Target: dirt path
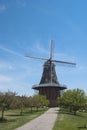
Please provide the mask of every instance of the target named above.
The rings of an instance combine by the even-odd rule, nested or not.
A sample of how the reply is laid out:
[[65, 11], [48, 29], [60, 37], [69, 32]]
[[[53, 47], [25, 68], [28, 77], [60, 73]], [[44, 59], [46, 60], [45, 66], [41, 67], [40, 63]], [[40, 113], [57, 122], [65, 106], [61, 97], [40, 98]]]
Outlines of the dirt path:
[[14, 130], [52, 130], [53, 127], [56, 120], [58, 111], [60, 109], [56, 108], [50, 108], [49, 110], [40, 116], [26, 124], [21, 127], [20, 127]]

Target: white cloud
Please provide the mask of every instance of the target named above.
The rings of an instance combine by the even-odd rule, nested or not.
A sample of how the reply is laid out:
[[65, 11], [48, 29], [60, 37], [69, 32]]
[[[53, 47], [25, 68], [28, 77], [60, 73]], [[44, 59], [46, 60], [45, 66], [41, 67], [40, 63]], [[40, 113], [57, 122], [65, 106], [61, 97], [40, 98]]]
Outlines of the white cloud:
[[39, 51], [41, 53], [49, 54], [48, 53], [48, 52], [45, 48], [44, 49], [38, 41], [36, 44], [36, 48], [38, 52]]
[[16, 0], [17, 5], [20, 7], [25, 7], [26, 5], [26, 1], [24, 0]]
[[9, 82], [13, 80], [9, 77], [2, 75], [0, 75], [0, 82]]
[[13, 65], [10, 63], [4, 61], [0, 61], [0, 70], [14, 70], [14, 65]]
[[0, 13], [4, 12], [6, 10], [6, 6], [4, 5], [0, 5]]
[[2, 50], [11, 54], [23, 57], [22, 55], [14, 51], [9, 49], [2, 46], [0, 46], [0, 50]]
[[82, 73], [83, 72], [87, 73], [87, 66], [81, 65], [77, 65], [77, 67], [76, 67], [78, 72]]
[[34, 45], [30, 48], [29, 46], [29, 49], [36, 55], [32, 55], [34, 56], [41, 55], [38, 57], [48, 58], [49, 59], [50, 52], [48, 51], [50, 51], [49, 44], [48, 45], [46, 49], [43, 45], [43, 43], [42, 43], [38, 40], [37, 40], [32, 44]]
[[[38, 40], [33, 44], [35, 45], [31, 48], [31, 52], [32, 50], [35, 54], [35, 51], [37, 55], [39, 52], [40, 56], [42, 55], [43, 56], [44, 54], [45, 58], [48, 58], [49, 60], [50, 54], [50, 43], [49, 41], [48, 45], [46, 49], [43, 45], [42, 47], [43, 44]], [[52, 51], [53, 55], [52, 53], [53, 59], [58, 60], [64, 60], [68, 62], [75, 62], [76, 61], [76, 57], [71, 56], [64, 53], [59, 53], [56, 51], [56, 47], [55, 49], [53, 44], [53, 50]]]

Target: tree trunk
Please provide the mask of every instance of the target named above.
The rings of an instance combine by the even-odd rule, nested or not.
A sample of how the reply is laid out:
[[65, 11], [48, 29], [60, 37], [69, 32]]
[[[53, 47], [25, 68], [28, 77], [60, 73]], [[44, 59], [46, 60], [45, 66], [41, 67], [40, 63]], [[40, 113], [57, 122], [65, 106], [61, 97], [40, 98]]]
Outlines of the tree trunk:
[[23, 105], [21, 103], [21, 109], [20, 107], [21, 111], [20, 114], [22, 117], [23, 111]]
[[3, 121], [4, 117], [4, 106], [2, 106], [2, 117], [1, 117]]
[[74, 115], [76, 115], [76, 112], [78, 111], [74, 111]]
[[37, 105], [36, 110], [38, 113], [38, 107]]
[[32, 112], [32, 106], [31, 108], [31, 114]]

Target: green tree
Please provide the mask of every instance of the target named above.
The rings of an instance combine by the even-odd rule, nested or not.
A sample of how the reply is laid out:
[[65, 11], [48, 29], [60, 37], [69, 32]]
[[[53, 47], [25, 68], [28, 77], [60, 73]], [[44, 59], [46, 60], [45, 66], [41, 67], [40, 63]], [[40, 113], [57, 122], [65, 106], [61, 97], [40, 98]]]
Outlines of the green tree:
[[31, 109], [31, 113], [32, 113], [32, 109], [34, 105], [34, 101], [32, 96], [30, 96], [29, 98], [28, 96], [28, 101], [30, 109]]
[[35, 106], [38, 112], [38, 108], [41, 106], [40, 97], [39, 95], [35, 95], [34, 94], [33, 99], [34, 108]]
[[27, 106], [26, 102], [27, 98], [26, 96], [18, 96], [16, 99], [18, 108], [20, 109], [20, 115], [22, 116], [23, 115], [23, 111], [26, 106]]
[[4, 117], [4, 114], [5, 108], [10, 109], [10, 106], [14, 99], [15, 95], [15, 93], [9, 91], [5, 93], [0, 93], [0, 107], [2, 112], [2, 116], [1, 118], [3, 121]]
[[40, 95], [39, 95], [41, 106], [42, 107], [50, 105], [49, 104], [49, 102], [46, 98], [46, 96]]
[[39, 107], [48, 106], [49, 105], [49, 101], [47, 100], [45, 96], [41, 95], [34, 95], [33, 98], [33, 102], [34, 106], [37, 108], [37, 112]]
[[78, 89], [68, 90], [65, 92], [64, 92], [62, 96], [58, 98], [58, 104], [63, 107], [66, 108], [70, 109], [69, 110], [74, 112], [75, 115], [77, 111], [77, 110], [84, 109], [84, 107], [86, 103], [86, 96], [83, 90], [81, 90], [77, 88]]

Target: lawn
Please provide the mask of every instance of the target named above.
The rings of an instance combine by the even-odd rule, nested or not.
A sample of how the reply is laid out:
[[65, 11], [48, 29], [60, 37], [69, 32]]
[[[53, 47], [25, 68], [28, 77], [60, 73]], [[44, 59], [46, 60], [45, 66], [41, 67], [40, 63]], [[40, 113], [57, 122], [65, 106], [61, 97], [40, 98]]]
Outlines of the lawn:
[[87, 128], [85, 128], [87, 125], [87, 113], [83, 112], [80, 112], [76, 114], [78, 115], [74, 115], [69, 113], [62, 112], [59, 112], [58, 115], [57, 119], [53, 128], [53, 130], [87, 130]]
[[[26, 123], [40, 115], [46, 111], [46, 109], [39, 109], [38, 111], [34, 110], [33, 110], [32, 114], [29, 109], [26, 109], [23, 113], [22, 117], [20, 114], [20, 110], [9, 110], [5, 111], [5, 119], [8, 119], [6, 121], [2, 122], [0, 122], [0, 130], [12, 130], [20, 126], [21, 126]], [[1, 113], [0, 111], [0, 115], [1, 117]]]

